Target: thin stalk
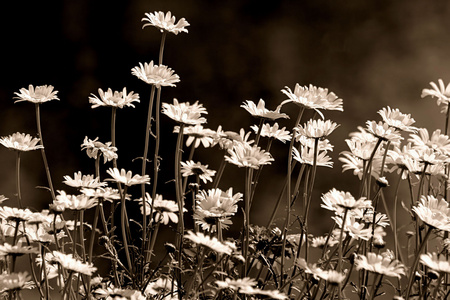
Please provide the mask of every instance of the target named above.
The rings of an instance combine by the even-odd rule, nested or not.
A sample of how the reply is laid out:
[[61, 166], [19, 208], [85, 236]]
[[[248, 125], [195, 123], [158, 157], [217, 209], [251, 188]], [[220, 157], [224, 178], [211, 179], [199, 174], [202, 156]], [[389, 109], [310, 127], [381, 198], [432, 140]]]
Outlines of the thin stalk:
[[397, 224], [397, 214], [398, 196], [399, 188], [403, 173], [405, 172], [404, 168], [401, 172], [401, 173], [397, 182], [395, 190], [394, 203], [394, 209], [392, 223], [392, 228], [394, 235], [394, 249], [395, 257], [398, 261], [399, 257], [399, 253], [400, 255], [400, 259], [402, 263], [407, 263], [405, 262], [402, 256], [401, 250], [399, 247], [398, 241]]
[[225, 170], [226, 163], [225, 156], [227, 152], [225, 149], [225, 152], [222, 158], [222, 160], [218, 170], [214, 179], [213, 187], [214, 189], [217, 188], [223, 174], [224, 168]]
[[248, 257], [250, 229], [250, 213], [251, 183], [252, 174], [253, 174], [251, 167], [246, 170], [245, 179], [245, 189], [244, 198], [245, 204], [244, 208], [245, 214], [245, 220], [244, 218], [245, 224], [245, 234], [243, 252], [243, 256], [245, 260], [244, 265], [244, 270], [242, 274], [242, 278], [244, 278], [247, 274], [248, 267], [247, 263]]
[[53, 200], [56, 200], [54, 188], [52, 182], [50, 171], [48, 163], [45, 152], [45, 148], [43, 138], [41, 127], [40, 116], [40, 107], [39, 103], [36, 103], [35, 107], [36, 115], [36, 120], [37, 126], [38, 136], [40, 139], [40, 143], [42, 147], [41, 149], [41, 153], [47, 178], [51, 195]]
[[155, 136], [156, 134], [154, 153], [153, 166], [154, 168], [153, 177], [152, 198], [154, 199], [156, 196], [157, 184], [158, 180], [159, 164], [160, 159], [159, 155], [160, 141], [161, 137], [160, 130], [160, 109], [161, 103], [160, 105], [161, 93], [161, 87], [157, 88], [157, 93], [155, 107], [155, 132], [156, 130]]
[[126, 207], [125, 208], [126, 199], [125, 201], [126, 196], [127, 186], [125, 185], [122, 193], [121, 194], [121, 227], [122, 233], [123, 245], [125, 252], [129, 270], [129, 272], [133, 273], [133, 266], [131, 262], [131, 260], [127, 238], [126, 229], [126, 223], [125, 221], [126, 217], [126, 213], [125, 215]]
[[361, 181], [359, 196], [360, 199], [363, 195], [365, 183], [367, 175], [368, 176], [370, 176], [370, 173], [372, 162], [376, 152], [382, 141], [382, 140], [383, 139], [379, 138], [376, 143], [376, 144], [366, 165], [364, 169], [363, 170], [363, 175]]
[[[112, 106], [111, 123], [111, 145], [112, 147], [116, 147], [116, 123], [117, 107]], [[113, 166], [114, 168], [118, 168], [117, 165], [117, 158], [113, 158]]]
[[20, 170], [20, 161], [21, 163], [20, 156], [21, 152], [20, 151], [16, 151], [17, 155], [16, 156], [16, 181], [17, 197], [19, 209], [20, 208], [24, 207], [22, 205], [21, 189]]
[[[344, 213], [343, 222], [341, 228], [339, 240], [339, 244], [338, 253], [339, 257], [338, 258], [336, 270], [337, 270], [340, 274], [342, 269], [343, 251], [343, 239], [345, 223], [347, 216], [348, 212], [348, 208], [345, 208]], [[342, 295], [341, 284], [340, 282], [338, 290], [338, 295], [339, 299], [342, 299]]]
[[433, 294], [432, 299], [437, 299], [437, 294], [439, 290], [442, 280], [443, 272], [441, 272], [440, 271], [439, 276], [437, 280], [437, 284], [434, 290]]
[[419, 262], [421, 252], [422, 252], [425, 247], [427, 243], [428, 238], [432, 235], [431, 234], [433, 227], [429, 226], [428, 230], [425, 236], [424, 237], [419, 249], [416, 253], [414, 262], [410, 270], [408, 278], [409, 278], [408, 284], [407, 286], [406, 295], [405, 299], [409, 299], [413, 283], [414, 283], [415, 275], [416, 270]]

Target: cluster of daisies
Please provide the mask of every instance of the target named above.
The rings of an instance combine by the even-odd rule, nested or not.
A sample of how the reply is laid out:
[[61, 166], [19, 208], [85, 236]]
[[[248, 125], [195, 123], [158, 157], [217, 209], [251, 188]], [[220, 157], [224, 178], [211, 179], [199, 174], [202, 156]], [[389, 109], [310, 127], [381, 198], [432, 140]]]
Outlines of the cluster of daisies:
[[[98, 89], [98, 93], [87, 97], [92, 108], [107, 107], [111, 112], [111, 141], [85, 138], [80, 147], [94, 163], [94, 174], [75, 173], [63, 177], [67, 190], [54, 189], [40, 122], [41, 104], [59, 99], [53, 85], [30, 86], [15, 93], [16, 102], [26, 101], [35, 104], [37, 137], [19, 132], [0, 138], [0, 144], [16, 154], [16, 192], [11, 199], [0, 196], [0, 295], [8, 299], [20, 299], [24, 289], [34, 289], [41, 299], [50, 299], [53, 292], [65, 299], [322, 299], [349, 298], [372, 299], [389, 295], [397, 299], [416, 297], [448, 298], [449, 294], [450, 208], [447, 199], [449, 184], [450, 140], [447, 134], [449, 115], [450, 87], [441, 81], [422, 91], [422, 97], [434, 97], [446, 117], [444, 130], [429, 131], [415, 126], [412, 116], [386, 106], [378, 111], [381, 121], [368, 121], [346, 140], [349, 149], [340, 153], [343, 171], [351, 171], [356, 177], [354, 191], [342, 191], [334, 188], [322, 194], [320, 205], [331, 218], [332, 228], [323, 236], [312, 236], [308, 230], [318, 222], [310, 216], [311, 207], [317, 203], [313, 194], [318, 167], [333, 168], [333, 162], [328, 153], [335, 149], [328, 138], [340, 125], [325, 118], [325, 111], [343, 111], [343, 100], [325, 88], [297, 85], [280, 90], [284, 98], [275, 109], [268, 109], [264, 100], [245, 100], [241, 106], [258, 122], [247, 130], [227, 131], [220, 126], [216, 130], [205, 127], [208, 111], [199, 101], [183, 102], [173, 98], [172, 103], [161, 102], [162, 88], [176, 86], [181, 78], [162, 61], [167, 34], [187, 33], [189, 24], [184, 18], [177, 21], [171, 12], [146, 13], [143, 27], [155, 27], [162, 33], [158, 62], [142, 63], [131, 69], [131, 74], [150, 86], [146, 128], [142, 131], [144, 144], [140, 171], [119, 168], [118, 156], [127, 149], [116, 143], [118, 109], [140, 106], [140, 95], [124, 87], [121, 91]], [[37, 212], [27, 207], [28, 199], [21, 191], [21, 159], [24, 152], [40, 150], [48, 185], [48, 209]], [[267, 199], [256, 191], [263, 169], [276, 162], [278, 168], [286, 171], [277, 199]], [[176, 137], [176, 147], [172, 154], [160, 153], [161, 135], [161, 116], [171, 123]], [[220, 149], [223, 157], [218, 165], [197, 160], [196, 148]], [[265, 205], [273, 212], [266, 224], [253, 224], [251, 210], [254, 205]], [[161, 171], [172, 173], [173, 200], [160, 193], [158, 176]], [[221, 177], [226, 172], [233, 172], [244, 184], [241, 192], [222, 184]], [[284, 155], [275, 159], [270, 150], [277, 146], [288, 147]], [[161, 157], [170, 154], [176, 168], [168, 169]], [[399, 194], [401, 184], [408, 190], [408, 198]], [[233, 225], [242, 227], [236, 235], [229, 230]]]

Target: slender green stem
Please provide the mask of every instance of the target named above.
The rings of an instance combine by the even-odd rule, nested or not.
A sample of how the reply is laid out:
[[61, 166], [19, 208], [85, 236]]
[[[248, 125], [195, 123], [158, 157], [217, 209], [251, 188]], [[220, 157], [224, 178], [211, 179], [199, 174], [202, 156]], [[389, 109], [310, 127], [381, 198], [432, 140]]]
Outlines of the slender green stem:
[[[116, 147], [116, 121], [117, 111], [117, 107], [112, 107], [111, 122], [111, 145], [112, 147]], [[117, 163], [117, 158], [113, 158], [113, 166], [114, 168], [118, 168]]]
[[442, 280], [443, 274], [445, 273], [441, 272], [440, 272], [437, 280], [437, 284], [434, 290], [433, 294], [432, 299], [438, 299], [437, 296], [437, 294], [439, 290]]
[[20, 208], [24, 207], [22, 205], [21, 189], [20, 170], [20, 163], [21, 161], [20, 156], [21, 152], [20, 151], [16, 151], [17, 155], [16, 156], [16, 181], [17, 197], [19, 209]]
[[225, 153], [223, 157], [222, 156], [222, 160], [218, 170], [214, 179], [213, 186], [213, 188], [217, 188], [223, 174], [223, 172], [225, 168], [226, 164], [225, 155], [227, 153], [225, 150]]
[[243, 273], [241, 274], [243, 279], [247, 274], [248, 266], [247, 262], [249, 258], [248, 255], [249, 246], [250, 219], [250, 209], [251, 187], [251, 183], [252, 173], [253, 173], [251, 168], [247, 168], [245, 175], [245, 189], [244, 198], [245, 204], [244, 202], [245, 220], [244, 218], [245, 224], [245, 235], [243, 249], [243, 256], [245, 260], [244, 264]]
[[[339, 246], [338, 251], [339, 249], [338, 255], [339, 255], [336, 269], [340, 274], [342, 270], [343, 250], [343, 239], [345, 224], [348, 212], [348, 210], [346, 207], [344, 211], [343, 221], [340, 232], [339, 241]], [[340, 299], [342, 299], [342, 295], [341, 284], [339, 284], [338, 293], [339, 300]]]
[[126, 213], [125, 215], [126, 207], [126, 196], [127, 186], [125, 185], [122, 193], [121, 194], [121, 227], [122, 233], [123, 245], [125, 252], [129, 270], [132, 274], [133, 272], [133, 266], [131, 262], [131, 259], [129, 249], [127, 236], [126, 231]]
[[45, 149], [42, 132], [41, 128], [40, 115], [40, 107], [39, 103], [36, 103], [35, 107], [36, 115], [36, 120], [37, 126], [38, 136], [40, 139], [40, 143], [42, 147], [41, 149], [41, 153], [47, 178], [51, 195], [53, 200], [57, 200], [56, 199], [54, 188], [52, 182], [50, 171], [48, 163], [46, 156]]
[[153, 164], [154, 170], [153, 175], [153, 179], [152, 198], [154, 199], [156, 196], [157, 184], [158, 180], [158, 176], [160, 161], [159, 152], [161, 135], [160, 132], [160, 111], [161, 87], [159, 87], [158, 89], [157, 87], [157, 92], [155, 108], [155, 128], [156, 134], [155, 132], [156, 138], [155, 142], [154, 155]]
[[360, 187], [359, 198], [361, 198], [363, 194], [367, 176], [370, 176], [372, 162], [378, 148], [382, 142], [382, 138], [378, 138], [370, 157], [364, 169], [363, 170], [363, 174]]

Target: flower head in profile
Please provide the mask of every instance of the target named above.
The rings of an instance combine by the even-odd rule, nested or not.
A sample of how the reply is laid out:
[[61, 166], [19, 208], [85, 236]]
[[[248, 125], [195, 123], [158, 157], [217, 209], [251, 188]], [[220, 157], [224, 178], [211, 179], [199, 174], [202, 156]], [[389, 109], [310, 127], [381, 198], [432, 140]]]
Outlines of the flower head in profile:
[[173, 17], [170, 11], [165, 14], [160, 11], [152, 13], [145, 13], [146, 18], [142, 18], [142, 20], [147, 22], [142, 28], [149, 26], [153, 26], [160, 29], [162, 33], [164, 31], [173, 33], [176, 35], [181, 32], [189, 32], [185, 27], [191, 25], [182, 17], [176, 24], [176, 19], [174, 15]]
[[254, 117], [272, 120], [275, 120], [281, 118], [289, 118], [288, 114], [282, 113], [280, 112], [278, 107], [275, 111], [268, 110], [265, 106], [265, 101], [262, 99], [260, 99], [257, 105], [252, 101], [251, 100], [247, 100], [240, 106], [243, 108], [248, 112]]
[[21, 88], [18, 93], [16, 91], [15, 95], [17, 95], [15, 103], [24, 101], [28, 101], [33, 103], [38, 104], [46, 102], [53, 100], [60, 100], [57, 96], [58, 91], [53, 91], [54, 87], [51, 85], [36, 86], [36, 88], [32, 87], [34, 86], [30, 84], [28, 89], [24, 88]]
[[225, 156], [225, 160], [228, 162], [238, 166], [239, 167], [247, 167], [255, 169], [259, 169], [260, 166], [271, 164], [274, 160], [270, 153], [261, 149], [260, 147], [256, 146], [252, 146], [245, 144], [238, 144], [228, 151], [229, 156]]
[[98, 141], [98, 136], [96, 139], [92, 140], [90, 139], [86, 136], [83, 142], [83, 144], [81, 144], [81, 150], [86, 150], [88, 157], [92, 158], [97, 159], [98, 155], [103, 155], [104, 159], [104, 163], [118, 158], [117, 151], [118, 150], [116, 147], [112, 146], [112, 142], [103, 143]]
[[198, 103], [198, 101], [191, 105], [189, 102], [185, 102], [179, 103], [177, 99], [174, 98], [173, 103], [174, 104], [162, 103], [162, 113], [166, 115], [173, 120], [179, 123], [190, 125], [197, 125], [202, 124], [207, 122], [206, 118], [202, 117], [202, 114], [207, 114], [206, 108], [203, 107], [203, 105]]
[[57, 194], [56, 199], [53, 203], [54, 207], [58, 207], [66, 209], [77, 210], [84, 210], [89, 209], [97, 205], [98, 201], [97, 199], [89, 197], [84, 194], [78, 195], [72, 195], [68, 194], [64, 191], [58, 191], [59, 196]]
[[46, 261], [51, 264], [57, 263], [63, 268], [67, 270], [86, 275], [91, 276], [98, 269], [92, 265], [94, 264], [84, 263], [79, 259], [74, 258], [72, 254], [65, 254], [61, 252], [57, 251], [52, 251], [51, 253], [47, 253], [45, 256]]
[[0, 138], [0, 144], [1, 144], [7, 148], [12, 150], [21, 151], [30, 151], [40, 149], [44, 148], [43, 147], [42, 145], [37, 145], [40, 140], [39, 138], [33, 138], [31, 135], [17, 132], [9, 136]]
[[77, 188], [93, 188], [93, 189], [106, 186], [107, 184], [104, 182], [100, 182], [99, 178], [94, 178], [94, 175], [83, 175], [80, 171], [76, 173], [74, 173], [74, 178], [72, 178], [68, 175], [64, 176], [65, 181], [62, 182], [66, 184], [66, 185]]
[[0, 256], [8, 256], [6, 255], [13, 256], [21, 256], [27, 254], [34, 254], [39, 253], [38, 249], [31, 246], [28, 246], [24, 245], [20, 242], [15, 245], [11, 245], [7, 243], [5, 243], [2, 245], [0, 245]]
[[302, 125], [300, 125], [293, 129], [296, 131], [296, 135], [301, 135], [305, 136], [309, 138], [323, 138], [331, 134], [339, 125], [336, 123], [329, 120], [324, 121], [320, 119], [316, 120], [309, 120], [306, 124]]
[[178, 75], [174, 73], [174, 70], [164, 65], [154, 65], [153, 60], [149, 63], [143, 63], [145, 64], [139, 63], [139, 67], [134, 67], [132, 70], [132, 75], [134, 75], [140, 79], [148, 84], [153, 85], [157, 88], [159, 88], [162, 86], [166, 86], [175, 87], [175, 83], [179, 83], [180, 79]]
[[350, 192], [339, 191], [334, 188], [322, 196], [322, 202], [321, 207], [335, 212], [340, 215], [345, 211], [342, 210], [354, 210], [371, 208], [372, 204], [371, 200], [367, 200], [364, 197], [357, 200], [352, 196]]
[[446, 257], [445, 255], [440, 255], [434, 252], [433, 253], [421, 254], [420, 257], [420, 262], [429, 268], [436, 272], [441, 273], [450, 273], [450, 263]]
[[205, 184], [209, 181], [212, 182], [212, 177], [215, 175], [216, 171], [208, 169], [208, 165], [203, 165], [199, 162], [195, 163], [194, 161], [190, 160], [191, 161], [181, 162], [181, 173], [183, 177], [186, 177], [194, 175], [198, 176]]
[[0, 206], [0, 219], [2, 219], [15, 222], [21, 221], [25, 222], [31, 219], [33, 213], [28, 209], [22, 209], [14, 207], [2, 206]]
[[133, 102], [140, 102], [139, 98], [139, 94], [135, 94], [134, 92], [127, 93], [125, 86], [121, 92], [115, 91], [113, 92], [110, 87], [105, 93], [102, 89], [98, 89], [99, 97], [93, 94], [89, 97], [89, 101], [92, 105], [92, 108], [96, 108], [102, 106], [106, 106], [113, 107], [122, 108], [126, 106], [130, 107], [134, 107]]
[[233, 248], [228, 244], [220, 242], [216, 237], [210, 237], [200, 232], [193, 233], [192, 231], [188, 231], [188, 233], [183, 238], [188, 239], [195, 243], [195, 244], [205, 246], [218, 253], [221, 253], [231, 255], [233, 251]]
[[[202, 144], [206, 148], [212, 146], [214, 140], [213, 137], [216, 132], [210, 129], [205, 128], [201, 125], [197, 125], [193, 126], [188, 126], [184, 127], [183, 133], [187, 136], [186, 143], [187, 148], [193, 144], [194, 148], [198, 148]], [[179, 126], [174, 126], [174, 133], [179, 133]]]
[[285, 87], [281, 92], [288, 96], [288, 99], [282, 102], [277, 109], [285, 104], [290, 103], [294, 103], [299, 106], [304, 107], [308, 109], [312, 109], [316, 110], [323, 119], [323, 114], [317, 109], [332, 110], [336, 110], [343, 111], [343, 100], [339, 98], [332, 92], [328, 93], [328, 89], [314, 86], [312, 85], [302, 87], [297, 83], [293, 92], [289, 87]]
[[[263, 137], [267, 137], [272, 139], [276, 139], [284, 143], [287, 141], [290, 141], [292, 137], [289, 131], [286, 130], [286, 127], [280, 128], [278, 124], [279, 123], [275, 123], [272, 127], [271, 125], [266, 123], [262, 125], [262, 127], [260, 131], [260, 135]], [[256, 125], [251, 126], [251, 128], [256, 132], [254, 133], [258, 133], [259, 129], [260, 128]]]
[[[314, 158], [315, 152], [313, 148], [310, 148], [305, 146], [301, 146], [299, 152], [297, 149], [293, 148], [292, 150], [293, 158], [303, 164], [314, 165]], [[327, 155], [327, 151], [320, 151], [320, 149], [315, 160], [316, 166], [320, 166], [332, 168], [333, 167], [333, 163], [330, 157]]]
[[118, 182], [123, 184], [127, 186], [130, 186], [140, 184], [149, 184], [150, 180], [149, 176], [147, 175], [142, 176], [137, 174], [133, 176], [131, 171], [127, 172], [124, 168], [119, 171], [119, 169], [115, 168], [108, 168], [110, 169], [106, 172], [113, 178], [111, 179], [106, 179], [106, 180]]
[[241, 144], [245, 144], [250, 145], [255, 141], [253, 140], [249, 140], [251, 132], [246, 132], [242, 127], [239, 132], [239, 133], [232, 131], [223, 131], [221, 126], [219, 126], [213, 138], [214, 140], [214, 145], [218, 144], [222, 149], [230, 150], [231, 149], [235, 146]]
[[[152, 296], [155, 298], [161, 297], [166, 298], [169, 300], [174, 300], [178, 299], [177, 288], [177, 283], [170, 278], [164, 277], [160, 277], [155, 281], [153, 281], [148, 284], [145, 290], [145, 294], [148, 296]], [[172, 286], [174, 286], [174, 291], [172, 296], [169, 295], [172, 293]]]
[[402, 263], [397, 260], [393, 259], [389, 253], [385, 252], [381, 254], [377, 254], [372, 252], [368, 252], [367, 256], [363, 255], [356, 255], [355, 261], [356, 269], [358, 270], [363, 269], [375, 273], [391, 277], [401, 278], [401, 275], [405, 275], [405, 267]]
[[434, 130], [431, 136], [426, 128], [420, 128], [417, 134], [411, 134], [408, 141], [412, 143], [412, 147], [416, 149], [422, 150], [428, 148], [433, 150], [442, 154], [450, 154], [450, 139], [448, 135], [442, 134], [440, 129]]
[[447, 108], [450, 101], [450, 84], [445, 85], [442, 79], [439, 79], [438, 81], [439, 87], [436, 83], [432, 82], [429, 82], [433, 89], [423, 89], [422, 92], [421, 97], [423, 98], [427, 96], [430, 96], [434, 98], [437, 98], [437, 105], [439, 106], [444, 103], [444, 107], [441, 112], [445, 113], [447, 112]]
[[392, 109], [388, 106], [378, 111], [378, 114], [382, 117], [383, 121], [391, 127], [395, 128], [402, 131], [411, 132], [415, 132], [419, 129], [411, 125], [415, 123], [415, 121], [410, 114], [404, 114], [400, 112], [398, 108], [396, 109]]
[[[151, 205], [153, 205], [154, 221], [162, 223], [166, 225], [171, 221], [174, 223], [178, 223], [178, 214], [179, 210], [178, 205], [175, 201], [169, 200], [164, 200], [162, 195], [157, 194], [155, 198], [156, 199], [152, 199], [149, 193], [146, 193], [145, 200], [145, 206], [146, 204], [145, 211], [146, 215], [149, 215], [151, 212]], [[145, 212], [141, 204], [141, 213], [143, 214]], [[138, 200], [142, 205], [142, 198]]]
[[20, 272], [18, 273], [4, 274], [0, 274], [0, 293], [15, 291], [32, 288], [33, 285], [31, 276], [26, 272]]
[[396, 128], [389, 126], [389, 124], [384, 122], [367, 121], [366, 123], [367, 127], [367, 131], [374, 135], [376, 137], [384, 141], [390, 141], [393, 143], [398, 143], [403, 139], [400, 133]]
[[95, 198], [95, 199], [102, 198], [103, 200], [112, 202], [118, 200], [120, 200], [120, 193], [118, 189], [116, 189], [109, 187], [101, 187], [96, 189], [88, 188], [83, 188], [79, 191], [88, 197]]
[[425, 223], [434, 228], [441, 230], [450, 232], [450, 210], [449, 203], [443, 199], [444, 198], [439, 199], [431, 195], [425, 196], [422, 195], [420, 201], [416, 207], [415, 205], [412, 209], [421, 220]]

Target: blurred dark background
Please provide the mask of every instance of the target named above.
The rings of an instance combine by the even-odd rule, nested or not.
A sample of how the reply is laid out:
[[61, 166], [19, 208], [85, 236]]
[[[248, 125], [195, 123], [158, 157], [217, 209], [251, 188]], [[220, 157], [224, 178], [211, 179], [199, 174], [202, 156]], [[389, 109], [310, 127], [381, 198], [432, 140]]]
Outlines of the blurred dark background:
[[[35, 135], [36, 129], [33, 104], [26, 103], [13, 104], [14, 92], [29, 85], [53, 84], [61, 100], [42, 104], [42, 123], [45, 145], [55, 187], [73, 192], [62, 183], [63, 176], [79, 171], [93, 175], [93, 161], [79, 150], [85, 136], [110, 141], [110, 109], [101, 107], [92, 110], [88, 101], [89, 93], [97, 94], [97, 88], [119, 90], [124, 87], [141, 95], [141, 103], [134, 109], [128, 108], [118, 111], [117, 145], [119, 149], [119, 166], [140, 173], [140, 162], [130, 160], [142, 155], [144, 131], [150, 87], [132, 75], [130, 70], [141, 62], [157, 61], [161, 34], [153, 27], [141, 29], [145, 12], [170, 11], [179, 19], [183, 17], [190, 23], [189, 33], [171, 34], [167, 37], [163, 63], [174, 69], [181, 79], [176, 88], [162, 88], [162, 102], [171, 102], [174, 97], [182, 101], [200, 101], [209, 111], [207, 127], [214, 129], [221, 124], [225, 130], [247, 129], [255, 122], [246, 111], [239, 107], [243, 101], [264, 99], [268, 108], [273, 109], [286, 97], [279, 91], [286, 86], [314, 85], [328, 88], [344, 100], [344, 112], [326, 112], [325, 116], [342, 125], [330, 138], [335, 147], [333, 169], [319, 169], [315, 192], [317, 200], [314, 209], [318, 211], [320, 195], [333, 187], [354, 192], [356, 179], [351, 173], [341, 173], [341, 164], [337, 159], [339, 152], [347, 149], [343, 139], [367, 120], [378, 119], [377, 110], [387, 105], [413, 115], [418, 127], [441, 128], [445, 121], [432, 99], [420, 99], [421, 90], [440, 78], [448, 83], [450, 79], [450, 2], [409, 0], [393, 1], [237, 1], [143, 1], [66, 0], [62, 1], [8, 1], [2, 5], [2, 79], [0, 83], [0, 136], [19, 131]], [[276, 142], [272, 150], [277, 163], [263, 172], [253, 210], [256, 224], [264, 225], [270, 214], [285, 172], [286, 149]], [[39, 209], [46, 208], [50, 200], [49, 194], [34, 187], [47, 184], [39, 151], [23, 155], [23, 197], [25, 205]], [[3, 148], [0, 152], [2, 171], [0, 175], [0, 192], [13, 200], [15, 191], [14, 173], [15, 155]], [[171, 163], [175, 135], [171, 133], [173, 123], [163, 116], [164, 135], [162, 142], [170, 146], [162, 151], [163, 169]], [[225, 189], [233, 185], [236, 191], [243, 191], [244, 171], [229, 165], [221, 187]], [[214, 169], [218, 169], [219, 159], [208, 154], [216, 150], [199, 149], [194, 157]], [[174, 188], [167, 182], [173, 177], [171, 169], [159, 181], [168, 199]], [[295, 118], [298, 108], [286, 105], [285, 111]], [[291, 126], [293, 120], [280, 122], [282, 126]]]

